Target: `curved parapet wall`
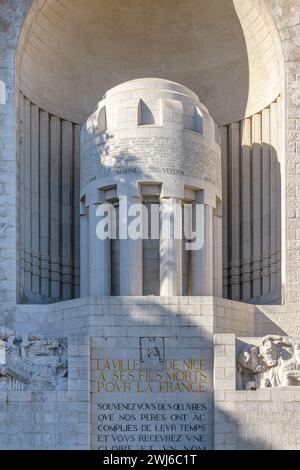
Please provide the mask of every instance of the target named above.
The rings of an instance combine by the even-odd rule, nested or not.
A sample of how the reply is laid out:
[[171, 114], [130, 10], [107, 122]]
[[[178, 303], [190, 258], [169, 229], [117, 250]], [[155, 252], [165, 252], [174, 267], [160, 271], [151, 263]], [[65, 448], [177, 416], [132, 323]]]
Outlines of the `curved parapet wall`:
[[81, 194], [83, 195], [92, 187], [107, 187], [115, 184], [120, 185], [131, 185], [137, 187], [138, 182], [158, 182], [163, 184], [162, 190], [165, 195], [183, 197], [185, 185], [198, 190], [204, 190], [208, 197], [212, 199], [221, 198], [221, 165], [219, 139], [219, 132], [206, 107], [201, 103], [196, 95], [186, 88], [176, 83], [157, 79], [142, 79], [128, 82], [110, 90], [99, 103], [97, 111], [90, 116], [82, 133], [81, 156]]

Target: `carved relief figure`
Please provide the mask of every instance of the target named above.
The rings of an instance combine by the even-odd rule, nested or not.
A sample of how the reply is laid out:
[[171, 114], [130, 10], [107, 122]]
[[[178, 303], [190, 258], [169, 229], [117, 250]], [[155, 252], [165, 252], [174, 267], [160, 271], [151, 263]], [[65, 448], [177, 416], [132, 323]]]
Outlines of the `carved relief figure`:
[[291, 340], [275, 335], [269, 335], [261, 339], [260, 346], [247, 345], [243, 348], [238, 359], [238, 370], [242, 378], [243, 388], [248, 390], [261, 388], [298, 385], [300, 384], [300, 340], [293, 344]]
[[3, 327], [0, 330], [0, 340], [4, 343], [5, 353], [5, 364], [0, 365], [0, 391], [15, 390], [24, 390], [26, 385], [29, 383], [28, 372], [23, 362], [21, 357], [20, 350], [16, 343], [16, 334], [11, 330], [7, 328]]
[[292, 358], [288, 360], [283, 363], [282, 368], [282, 381], [283, 385], [288, 386], [300, 386], [300, 341], [296, 341], [293, 346], [293, 354]]
[[164, 362], [164, 338], [156, 337], [144, 337], [140, 339], [140, 361], [144, 368], [152, 368], [161, 367]]
[[251, 390], [255, 389], [260, 388], [261, 378], [263, 371], [263, 367], [260, 360], [260, 355], [259, 348], [256, 346], [247, 345], [247, 346], [243, 348], [238, 360], [238, 370], [242, 376], [243, 385], [246, 390]]
[[260, 354], [262, 359], [264, 370], [264, 378], [265, 384], [260, 388], [269, 387], [276, 387], [282, 385], [282, 381], [281, 372], [284, 362], [289, 356], [290, 358], [288, 351], [283, 348], [284, 346], [289, 348], [293, 345], [288, 339], [284, 340], [281, 336], [273, 335], [268, 335], [262, 339], [260, 349]]
[[21, 339], [17, 339], [15, 332], [6, 328], [0, 328], [0, 340], [5, 344], [5, 364], [0, 365], [0, 391], [15, 390], [67, 390], [67, 348], [63, 340], [51, 339], [38, 335], [24, 335]]

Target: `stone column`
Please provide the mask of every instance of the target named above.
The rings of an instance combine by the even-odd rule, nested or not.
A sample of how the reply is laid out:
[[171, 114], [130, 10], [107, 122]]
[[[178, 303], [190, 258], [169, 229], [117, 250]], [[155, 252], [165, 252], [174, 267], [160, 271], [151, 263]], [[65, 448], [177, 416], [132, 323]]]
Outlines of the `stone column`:
[[[278, 203], [278, 198], [277, 189], [278, 191], [277, 178], [278, 156], [277, 152], [278, 146], [278, 105], [276, 101], [270, 107], [270, 288], [271, 292], [276, 292], [277, 289], [280, 289], [280, 277], [277, 268], [277, 241], [278, 225], [280, 230], [281, 223], [277, 219], [279, 213], [280, 218], [280, 211]], [[280, 183], [280, 176], [279, 181]]]
[[39, 108], [31, 103], [30, 124], [31, 122], [31, 134], [30, 138], [31, 154], [30, 170], [31, 174], [31, 234], [32, 256], [32, 281], [31, 288], [33, 293], [40, 294], [40, 255], [39, 257], [40, 249], [40, 204], [39, 195], [40, 191], [39, 186], [39, 173], [40, 169], [39, 154], [39, 141], [40, 137], [39, 114]]
[[252, 120], [253, 128], [252, 164], [252, 210], [253, 240], [252, 239], [253, 246], [252, 248], [253, 252], [253, 271], [252, 294], [253, 298], [261, 296], [262, 292], [261, 266], [262, 248], [262, 174], [261, 176], [262, 168], [262, 115], [259, 113], [254, 115]]
[[271, 171], [270, 138], [270, 109], [268, 108], [262, 111], [262, 178], [263, 182], [262, 189], [262, 295], [268, 294], [271, 292], [270, 263], [270, 246], [271, 234], [270, 229], [271, 225], [270, 206], [271, 205], [270, 198], [271, 177], [270, 176]]
[[24, 238], [24, 283], [25, 291], [32, 291], [32, 278], [31, 273], [32, 269], [31, 264], [32, 263], [31, 256], [32, 251], [31, 240], [31, 184], [30, 169], [31, 165], [30, 163], [31, 159], [30, 146], [30, 101], [26, 99], [24, 101], [24, 147], [22, 157], [24, 160], [24, 171], [25, 169], [24, 178], [24, 230], [23, 234]]
[[[202, 248], [198, 250], [192, 251], [192, 283], [191, 296], [213, 296], [213, 267], [214, 263], [213, 256], [213, 207], [205, 204], [204, 209], [204, 243]], [[221, 258], [220, 263], [221, 265]]]
[[50, 195], [49, 180], [50, 166], [49, 143], [50, 138], [49, 131], [49, 114], [44, 111], [40, 110], [40, 176], [39, 174], [40, 182], [40, 187], [42, 190], [40, 196], [40, 233], [41, 241], [40, 239], [41, 259], [41, 294], [46, 297], [50, 297], [50, 275], [49, 243], [50, 221]]
[[213, 276], [214, 280], [213, 293], [214, 296], [222, 298], [223, 291], [222, 286], [223, 282], [222, 281], [222, 207], [220, 202], [217, 202], [217, 206], [213, 213]]
[[221, 162], [222, 172], [222, 202], [223, 200], [222, 213], [223, 217], [222, 224], [222, 253], [223, 261], [222, 259], [223, 269], [223, 290], [222, 295], [224, 298], [228, 298], [229, 289], [228, 284], [229, 272], [228, 265], [229, 261], [228, 256], [228, 247], [229, 243], [228, 236], [228, 211], [229, 207], [228, 200], [228, 169], [229, 165], [228, 158], [229, 158], [228, 151], [228, 130], [227, 126], [223, 126], [225, 127], [221, 127], [221, 151], [222, 157]]
[[88, 209], [86, 208], [85, 201], [81, 201], [80, 210], [80, 296], [85, 297], [89, 296], [89, 238]]
[[61, 256], [61, 229], [60, 225], [61, 221], [61, 189], [60, 185], [61, 171], [61, 127], [59, 118], [51, 115], [50, 120], [50, 159], [51, 163], [50, 168], [50, 182], [51, 186], [50, 191], [50, 215], [51, 219], [50, 224], [50, 257], [51, 277], [50, 281], [51, 291], [51, 297], [55, 299], [60, 299], [62, 295]]
[[229, 233], [231, 234], [229, 242], [230, 243], [229, 250], [229, 295], [233, 300], [240, 301], [240, 261], [241, 257], [240, 242], [241, 223], [240, 214], [240, 127], [239, 123], [234, 123], [229, 126], [228, 141], [228, 149], [230, 165], [228, 184], [230, 206], [229, 219]]
[[96, 231], [98, 222], [101, 220], [97, 215], [97, 211], [99, 204], [95, 203], [90, 205], [88, 210], [89, 216], [89, 296], [111, 296], [111, 240], [108, 238], [104, 240], [100, 240], [97, 236]]
[[252, 297], [251, 289], [252, 256], [252, 244], [251, 240], [252, 236], [251, 211], [251, 149], [252, 145], [251, 136], [251, 119], [248, 118], [243, 120], [241, 124], [241, 200], [241, 259], [242, 263], [241, 278], [241, 300], [247, 301]]
[[74, 283], [74, 298], [80, 297], [80, 277], [80, 207], [79, 209], [80, 201], [80, 188], [79, 184], [80, 178], [80, 138], [81, 126], [77, 124], [73, 126], [73, 138], [74, 160], [74, 197], [73, 208], [74, 232], [74, 277], [73, 275]]
[[180, 237], [180, 231], [182, 228], [182, 214], [181, 199], [173, 197], [175, 198], [161, 198], [160, 215], [160, 227], [161, 231], [160, 236], [160, 296], [182, 296], [182, 237], [176, 240], [176, 236]]
[[142, 203], [140, 197], [130, 196], [121, 199], [119, 208], [120, 216], [119, 234], [120, 242], [120, 296], [143, 296], [143, 268], [142, 237], [136, 239], [132, 239], [128, 230], [129, 225], [138, 214], [135, 216], [129, 215], [132, 209], [134, 213], [134, 205]]
[[61, 128], [62, 150], [62, 158], [61, 167], [62, 175], [61, 198], [62, 211], [61, 215], [62, 221], [61, 247], [62, 265], [62, 296], [63, 300], [71, 299], [73, 294], [73, 271], [70, 265], [73, 254], [73, 224], [74, 222], [72, 210], [73, 206], [73, 186], [74, 176], [73, 155], [70, 149], [73, 143], [73, 125], [68, 121], [61, 121]]

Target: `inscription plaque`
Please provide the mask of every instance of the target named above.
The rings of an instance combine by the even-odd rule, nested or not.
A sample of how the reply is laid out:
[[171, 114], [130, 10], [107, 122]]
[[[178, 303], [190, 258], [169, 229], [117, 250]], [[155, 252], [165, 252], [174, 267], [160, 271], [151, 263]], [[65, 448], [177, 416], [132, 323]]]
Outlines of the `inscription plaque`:
[[93, 361], [92, 380], [93, 393], [92, 406], [93, 449], [105, 450], [202, 450], [211, 449], [212, 419], [212, 394], [208, 376], [209, 361], [205, 358], [172, 359], [166, 355], [164, 337], [139, 337], [136, 358], [109, 358], [99, 357]]

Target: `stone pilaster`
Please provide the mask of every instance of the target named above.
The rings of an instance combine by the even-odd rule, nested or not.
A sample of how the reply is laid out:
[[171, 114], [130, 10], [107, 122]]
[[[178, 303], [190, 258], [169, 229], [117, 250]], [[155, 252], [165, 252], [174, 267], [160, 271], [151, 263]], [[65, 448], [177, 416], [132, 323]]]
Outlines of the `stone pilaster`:
[[18, 146], [16, 136], [17, 129], [16, 82], [16, 73], [15, 69], [16, 57], [16, 47], [21, 25], [31, 3], [29, 0], [22, 1], [6, 0], [0, 4], [0, 53], [1, 63], [0, 80], [2, 93], [0, 105], [0, 197], [1, 219], [0, 250], [0, 276], [1, 280], [0, 299], [0, 317], [3, 321], [5, 317], [15, 311], [16, 300], [18, 263], [17, 252], [17, 223], [18, 209], [17, 205], [18, 193], [16, 186], [18, 171], [17, 158]]
[[98, 204], [91, 204], [88, 209], [89, 241], [88, 248], [89, 246], [89, 296], [109, 296], [111, 293], [111, 260], [110, 239], [108, 238], [104, 240], [98, 238], [97, 233], [97, 225], [100, 219], [97, 215]]
[[178, 230], [182, 228], [182, 215], [181, 200], [178, 198], [162, 198], [160, 207], [161, 221], [160, 255], [160, 296], [178, 296], [182, 295], [182, 239], [178, 239], [179, 234]]
[[213, 208], [208, 205], [204, 205], [204, 244], [201, 249], [192, 251], [191, 258], [192, 256], [192, 265], [191, 269], [192, 283], [191, 296], [213, 296], [214, 264], [214, 248], [213, 243], [214, 239], [213, 226], [214, 225]]
[[[121, 216], [119, 233], [121, 233], [121, 225], [127, 234], [127, 238], [123, 239], [120, 235], [120, 296], [141, 296], [143, 293], [143, 265], [142, 242], [142, 238], [132, 239], [130, 235], [130, 227], [125, 223], [127, 221], [130, 226], [130, 210], [133, 205], [141, 203], [141, 199], [138, 197], [126, 197], [127, 211], [125, 207], [123, 207], [124, 212]], [[126, 220], [122, 220], [124, 216]]]

